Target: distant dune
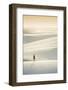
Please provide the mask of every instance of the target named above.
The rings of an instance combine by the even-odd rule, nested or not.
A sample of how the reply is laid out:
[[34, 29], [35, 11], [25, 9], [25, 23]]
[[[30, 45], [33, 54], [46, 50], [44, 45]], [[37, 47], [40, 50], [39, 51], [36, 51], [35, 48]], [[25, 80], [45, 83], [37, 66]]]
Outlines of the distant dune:
[[51, 38], [45, 39], [36, 41], [26, 44], [24, 44], [24, 53], [37, 51], [42, 50], [46, 49], [45, 50], [51, 49], [54, 48], [58, 47], [57, 46], [57, 37], [53, 37]]

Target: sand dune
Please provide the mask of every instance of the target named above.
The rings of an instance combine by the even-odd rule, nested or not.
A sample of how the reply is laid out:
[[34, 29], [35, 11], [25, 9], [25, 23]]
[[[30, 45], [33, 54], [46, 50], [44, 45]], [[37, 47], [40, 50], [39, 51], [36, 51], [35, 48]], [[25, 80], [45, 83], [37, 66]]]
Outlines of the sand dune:
[[24, 53], [37, 51], [42, 50], [47, 50], [52, 49], [57, 47], [57, 37], [52, 37], [50, 38], [36, 41], [26, 44], [24, 44]]

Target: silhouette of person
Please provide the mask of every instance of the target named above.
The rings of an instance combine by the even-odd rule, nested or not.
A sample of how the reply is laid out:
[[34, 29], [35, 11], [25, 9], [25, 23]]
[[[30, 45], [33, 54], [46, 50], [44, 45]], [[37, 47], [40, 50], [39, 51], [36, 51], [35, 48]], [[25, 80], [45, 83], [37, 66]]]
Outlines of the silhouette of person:
[[35, 55], [33, 55], [33, 59], [35, 62]]

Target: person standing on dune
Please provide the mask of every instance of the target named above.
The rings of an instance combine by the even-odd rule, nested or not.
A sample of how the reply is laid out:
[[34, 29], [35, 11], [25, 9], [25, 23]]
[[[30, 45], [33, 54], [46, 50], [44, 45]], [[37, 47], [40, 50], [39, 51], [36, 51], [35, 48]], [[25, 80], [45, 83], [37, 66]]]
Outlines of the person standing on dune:
[[35, 55], [33, 55], [33, 61], [35, 61]]

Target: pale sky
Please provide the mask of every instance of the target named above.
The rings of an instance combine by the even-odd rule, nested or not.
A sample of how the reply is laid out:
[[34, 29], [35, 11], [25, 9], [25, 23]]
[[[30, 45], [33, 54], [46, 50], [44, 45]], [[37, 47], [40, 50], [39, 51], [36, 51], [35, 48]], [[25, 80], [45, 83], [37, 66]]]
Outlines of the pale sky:
[[53, 33], [54, 34], [55, 33], [56, 35], [57, 31], [57, 17], [55, 16], [32, 16], [28, 15], [30, 16], [26, 15], [28, 16], [24, 15], [24, 32], [27, 33]]

